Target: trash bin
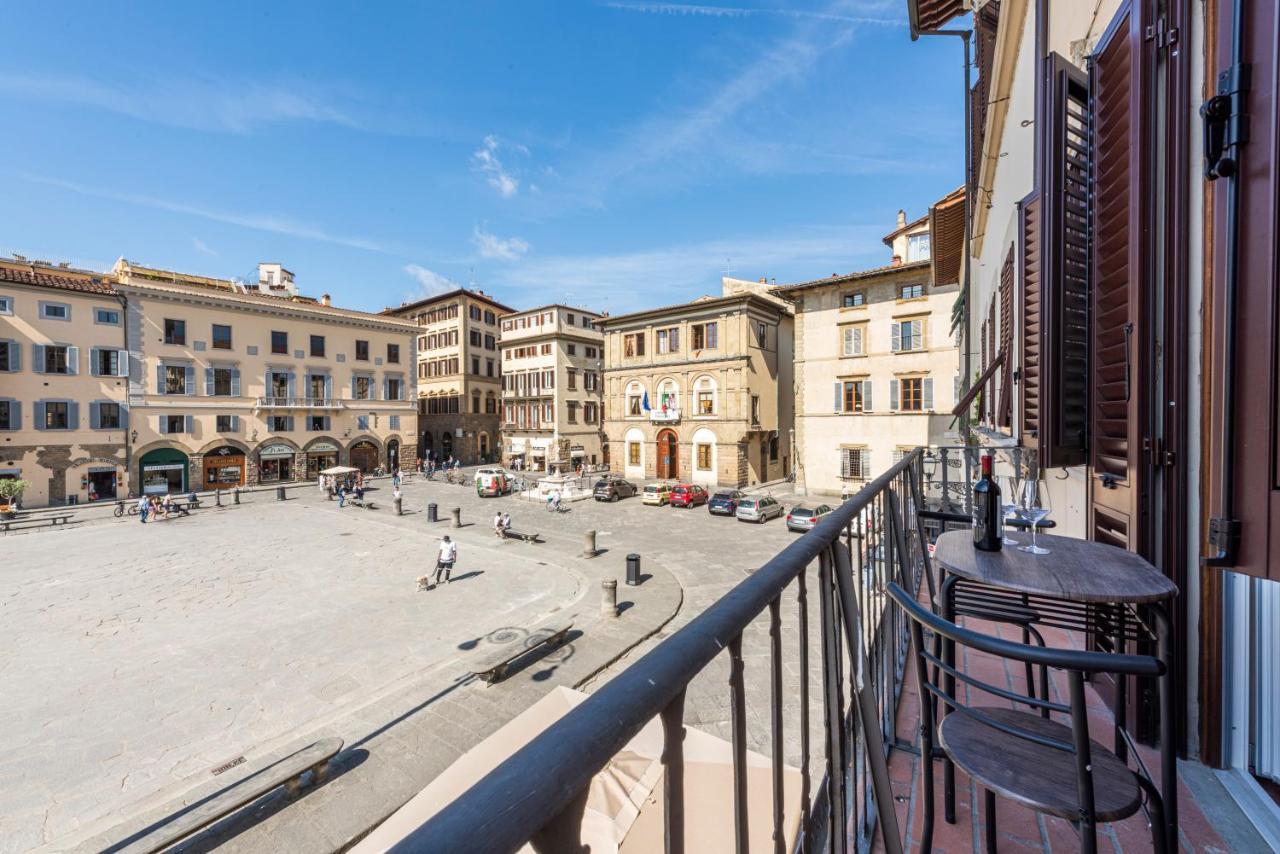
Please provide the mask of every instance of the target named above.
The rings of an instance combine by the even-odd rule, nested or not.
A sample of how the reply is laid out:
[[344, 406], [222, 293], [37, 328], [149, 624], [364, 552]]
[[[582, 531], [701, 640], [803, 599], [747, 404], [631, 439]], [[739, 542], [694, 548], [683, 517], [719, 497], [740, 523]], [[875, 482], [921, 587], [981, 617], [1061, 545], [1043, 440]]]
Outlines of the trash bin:
[[626, 586], [637, 586], [640, 582], [640, 562], [641, 558], [639, 554], [633, 553], [627, 555], [626, 560]]
[[281, 486], [276, 488], [276, 501], [282, 501], [286, 500], [286, 491], [285, 487]]
[[428, 522], [438, 522], [438, 509], [436, 503], [429, 503], [427, 507], [427, 518]]

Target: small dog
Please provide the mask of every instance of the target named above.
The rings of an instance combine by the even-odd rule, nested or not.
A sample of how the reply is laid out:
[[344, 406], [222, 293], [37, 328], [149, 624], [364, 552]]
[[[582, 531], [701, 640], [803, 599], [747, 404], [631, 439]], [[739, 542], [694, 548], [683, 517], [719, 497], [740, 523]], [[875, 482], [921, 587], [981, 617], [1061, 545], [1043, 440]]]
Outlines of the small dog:
[[417, 578], [417, 591], [431, 590], [434, 586], [430, 581], [430, 575], [425, 575]]

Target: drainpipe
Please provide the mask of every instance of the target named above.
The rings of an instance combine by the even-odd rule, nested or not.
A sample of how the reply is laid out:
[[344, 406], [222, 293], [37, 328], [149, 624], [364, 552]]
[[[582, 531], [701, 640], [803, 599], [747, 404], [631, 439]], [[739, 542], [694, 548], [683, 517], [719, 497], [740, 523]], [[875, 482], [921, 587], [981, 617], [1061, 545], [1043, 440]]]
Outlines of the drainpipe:
[[[128, 494], [127, 486], [132, 482], [132, 443], [130, 436], [132, 425], [132, 414], [129, 399], [130, 377], [132, 373], [133, 354], [129, 351], [128, 340], [128, 296], [112, 288], [114, 295], [121, 307], [121, 324], [123, 349], [128, 354], [129, 370], [125, 377], [125, 396], [124, 409], [129, 419], [123, 429], [125, 448], [125, 490]], [[117, 495], [117, 501], [121, 496]]]

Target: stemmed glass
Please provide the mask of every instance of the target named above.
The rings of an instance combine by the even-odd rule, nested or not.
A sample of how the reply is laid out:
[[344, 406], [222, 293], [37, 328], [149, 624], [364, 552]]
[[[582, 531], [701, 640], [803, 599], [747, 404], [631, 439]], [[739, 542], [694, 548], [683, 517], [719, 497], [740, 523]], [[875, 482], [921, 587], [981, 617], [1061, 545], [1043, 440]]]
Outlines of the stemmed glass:
[[[1006, 484], [1006, 488], [1002, 491], [1003, 501], [1001, 507], [1004, 521], [1015, 520], [1023, 520], [1019, 502], [1023, 486], [1021, 477], [1016, 467], [1013, 473], [1002, 476]], [[1006, 530], [1002, 540], [1003, 544], [1009, 546], [1017, 546], [1019, 541], [1010, 537]]]
[[1019, 547], [1024, 551], [1034, 555], [1043, 555], [1051, 553], [1049, 549], [1038, 547], [1036, 540], [1036, 536], [1039, 524], [1050, 512], [1041, 490], [1038, 478], [1027, 478], [1021, 491], [1022, 505], [1022, 515], [1029, 523], [1031, 527], [1032, 541], [1030, 545]]

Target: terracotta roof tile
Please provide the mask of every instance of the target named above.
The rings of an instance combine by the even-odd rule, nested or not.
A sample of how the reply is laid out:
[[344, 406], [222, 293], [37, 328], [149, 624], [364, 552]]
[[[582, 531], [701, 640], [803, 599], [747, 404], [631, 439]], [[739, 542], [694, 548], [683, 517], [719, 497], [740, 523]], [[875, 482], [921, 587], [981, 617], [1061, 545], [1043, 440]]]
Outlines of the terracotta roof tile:
[[835, 275], [821, 279], [779, 286], [773, 289], [775, 293], [784, 294], [794, 290], [838, 284], [897, 273], [916, 271], [926, 271], [929, 267], [932, 261], [927, 260], [894, 265], [893, 264], [845, 274]]
[[17, 268], [0, 265], [0, 282], [6, 282], [89, 293], [110, 294], [114, 293], [112, 286], [104, 278], [53, 274], [28, 268]]

